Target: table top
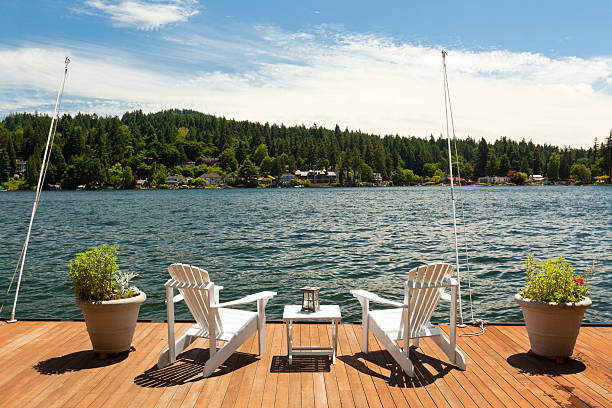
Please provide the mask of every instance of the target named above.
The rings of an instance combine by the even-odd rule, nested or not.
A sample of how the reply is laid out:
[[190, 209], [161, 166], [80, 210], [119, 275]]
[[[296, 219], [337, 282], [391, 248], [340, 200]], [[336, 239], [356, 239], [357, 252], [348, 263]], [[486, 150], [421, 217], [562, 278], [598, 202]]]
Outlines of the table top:
[[316, 312], [301, 312], [301, 305], [285, 305], [283, 316], [283, 321], [292, 320], [341, 320], [341, 314], [339, 305], [320, 305], [320, 310]]

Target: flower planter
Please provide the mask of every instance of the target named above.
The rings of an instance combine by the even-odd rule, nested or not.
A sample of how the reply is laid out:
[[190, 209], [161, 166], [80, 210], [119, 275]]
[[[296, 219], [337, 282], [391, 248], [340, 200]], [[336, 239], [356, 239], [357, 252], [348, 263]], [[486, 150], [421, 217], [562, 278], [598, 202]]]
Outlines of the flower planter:
[[102, 354], [112, 354], [130, 350], [133, 336], [139, 312], [140, 306], [146, 299], [146, 294], [141, 291], [139, 295], [134, 297], [124, 299], [104, 301], [82, 301], [77, 298], [76, 303], [82, 310], [94, 352]]
[[521, 306], [532, 352], [537, 355], [554, 358], [568, 357], [572, 355], [575, 343], [580, 329], [583, 316], [585, 312], [592, 304], [591, 299], [587, 297], [582, 301], [574, 303], [562, 303], [537, 301], [525, 298], [517, 294], [514, 299]]

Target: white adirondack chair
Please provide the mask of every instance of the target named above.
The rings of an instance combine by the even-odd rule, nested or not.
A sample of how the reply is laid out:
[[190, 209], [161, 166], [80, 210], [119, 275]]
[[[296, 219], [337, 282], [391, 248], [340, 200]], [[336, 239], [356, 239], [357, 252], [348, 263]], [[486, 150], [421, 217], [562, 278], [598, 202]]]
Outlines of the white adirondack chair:
[[[203, 372], [204, 377], [208, 377], [242, 344], [254, 333], [258, 330], [259, 351], [260, 355], [265, 353], [266, 343], [266, 330], [265, 307], [269, 299], [276, 295], [276, 292], [266, 291], [247, 296], [237, 300], [223, 303], [219, 303], [219, 291], [224, 287], [215, 285], [210, 279], [207, 271], [190, 265], [177, 263], [169, 266], [170, 279], [165, 283], [166, 291], [168, 330], [168, 348], [160, 355], [157, 366], [161, 368], [175, 361], [176, 355], [180, 353], [199, 337], [208, 338], [210, 345], [209, 358], [205, 364]], [[185, 301], [197, 323], [175, 342], [174, 321], [174, 302]], [[257, 312], [229, 309], [229, 307], [251, 303], [257, 301]], [[221, 348], [217, 350], [217, 341], [227, 342]], [[178, 296], [174, 296], [175, 287], [179, 292]]]
[[[465, 370], [466, 363], [463, 355], [456, 345], [456, 315], [458, 282], [451, 277], [454, 267], [445, 263], [434, 263], [409, 270], [409, 276], [404, 286], [404, 303], [385, 299], [365, 290], [351, 290], [350, 293], [358, 299], [362, 307], [362, 352], [368, 353], [368, 329], [372, 332], [406, 373], [408, 376], [414, 377], [414, 367], [409, 358], [410, 339], [417, 348], [420, 337], [430, 337], [444, 352], [449, 358], [452, 363], [462, 370]], [[451, 300], [450, 317], [450, 341], [439, 329], [429, 322], [441, 296], [446, 300]], [[393, 307], [393, 309], [369, 310], [369, 301]], [[446, 287], [451, 287], [451, 296], [442, 292]], [[403, 340], [403, 349], [399, 347], [397, 340]]]

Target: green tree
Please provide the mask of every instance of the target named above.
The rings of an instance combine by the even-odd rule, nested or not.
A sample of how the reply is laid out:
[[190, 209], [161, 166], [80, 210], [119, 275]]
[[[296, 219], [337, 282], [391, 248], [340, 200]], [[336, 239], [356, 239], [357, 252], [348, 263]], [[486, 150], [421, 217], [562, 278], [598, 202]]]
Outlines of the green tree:
[[255, 150], [252, 157], [252, 163], [256, 163], [260, 164], [263, 159], [268, 156], [268, 150], [266, 144], [261, 143]]
[[134, 183], [135, 183], [133, 174], [132, 169], [128, 166], [127, 166], [123, 168], [122, 172], [121, 183], [121, 187], [124, 189], [130, 189], [134, 187]]
[[591, 173], [590, 169], [581, 163], [574, 163], [570, 170], [570, 176], [574, 179], [579, 183], [583, 184], [587, 184], [591, 182]]
[[256, 180], [259, 175], [252, 161], [247, 157], [243, 163], [240, 167], [238, 171], [238, 177], [239, 177], [248, 184], [252, 184]]
[[122, 184], [123, 169], [120, 163], [116, 163], [116, 164], [108, 169], [107, 176], [107, 181], [109, 185], [115, 188], [119, 188]]
[[476, 179], [480, 177], [483, 177], [487, 175], [487, 164], [489, 157], [489, 150], [488, 145], [485, 139], [481, 137], [481, 141], [479, 142], [476, 154], [476, 162], [474, 168], [474, 178]]
[[489, 155], [486, 166], [486, 174], [489, 176], [493, 176], [498, 175], [499, 169], [499, 161], [496, 156], [493, 150], [489, 150]]
[[570, 168], [568, 155], [564, 152], [560, 157], [559, 174], [559, 178], [562, 180], [568, 180], [570, 175]]
[[368, 164], [364, 163], [362, 163], [360, 171], [360, 176], [362, 181], [372, 181], [373, 177], [373, 170]]
[[39, 173], [41, 166], [41, 160], [34, 154], [29, 157], [28, 162], [26, 166], [25, 178], [28, 185], [32, 187], [37, 186], [40, 173]]
[[424, 167], [423, 168], [423, 175], [427, 177], [433, 177], [436, 172], [439, 168], [437, 163], [425, 163]]
[[263, 175], [268, 175], [271, 173], [273, 165], [273, 161], [269, 156], [265, 156], [262, 160], [260, 164], [260, 173]]
[[9, 168], [8, 155], [5, 151], [4, 149], [0, 149], [0, 183], [7, 181], [9, 178], [9, 173], [10, 169]]
[[549, 157], [547, 165], [547, 175], [548, 179], [552, 181], [556, 181], [559, 180], [560, 158], [559, 154], [557, 153], [552, 153]]
[[219, 157], [219, 164], [223, 170], [227, 172], [231, 172], [235, 171], [238, 167], [238, 162], [236, 158], [235, 153], [233, 148], [228, 148], [223, 151]]

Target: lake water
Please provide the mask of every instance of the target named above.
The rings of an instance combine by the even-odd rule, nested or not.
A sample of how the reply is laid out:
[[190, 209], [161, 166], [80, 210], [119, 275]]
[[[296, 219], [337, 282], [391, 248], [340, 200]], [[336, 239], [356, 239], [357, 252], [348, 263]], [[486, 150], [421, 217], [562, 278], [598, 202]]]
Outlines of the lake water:
[[[225, 287], [220, 296], [223, 302], [260, 290], [279, 291], [268, 307], [268, 320], [280, 320], [284, 304], [301, 302], [300, 286], [320, 285], [322, 303], [340, 304], [345, 322], [361, 319], [359, 304], [348, 291], [360, 287], [399, 300], [407, 270], [420, 264], [438, 261], [455, 263], [449, 187], [407, 187], [400, 188], [212, 190], [142, 191], [77, 191], [43, 192], [33, 231], [17, 311], [17, 318], [81, 318], [68, 278], [68, 263], [77, 253], [104, 242], [119, 246], [119, 267], [139, 273], [134, 283], [148, 294], [139, 318], [161, 321], [165, 318], [164, 291], [168, 265], [177, 261], [207, 268], [214, 282]], [[612, 283], [608, 278], [612, 269], [612, 187], [532, 186], [528, 187], [465, 187], [460, 191], [464, 198], [474, 316], [489, 321], [522, 322], [520, 308], [511, 300], [524, 281], [523, 262], [529, 253], [541, 258], [563, 255], [582, 271], [595, 261], [599, 267], [592, 280], [593, 307], [585, 314], [585, 322], [612, 322]], [[34, 192], [0, 192], [1, 221], [0, 238], [0, 296], [4, 296], [27, 230]], [[462, 282], [464, 319], [471, 319], [467, 274], [464, 268]], [[191, 318], [183, 304], [178, 305], [177, 318]], [[1, 314], [8, 318], [12, 304], [12, 292]], [[449, 318], [443, 307], [436, 312], [439, 322]]]

